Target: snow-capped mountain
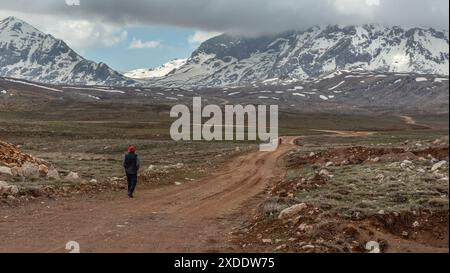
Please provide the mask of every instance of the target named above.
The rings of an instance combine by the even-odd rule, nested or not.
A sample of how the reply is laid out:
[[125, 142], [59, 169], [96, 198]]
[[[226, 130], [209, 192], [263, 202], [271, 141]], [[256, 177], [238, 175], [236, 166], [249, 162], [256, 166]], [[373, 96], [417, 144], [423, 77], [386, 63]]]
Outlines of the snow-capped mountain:
[[132, 80], [128, 79], [119, 73], [113, 70], [103, 63], [97, 63], [85, 59], [79, 55], [65, 44], [65, 42], [57, 39], [50, 35], [43, 33], [37, 29], [23, 21], [14, 17], [8, 17], [0, 22], [0, 77], [8, 77], [53, 84], [94, 85], [129, 85], [134, 83]]
[[124, 74], [127, 77], [135, 79], [140, 79], [159, 78], [163, 77], [167, 75], [174, 70], [179, 68], [185, 64], [187, 60], [188, 59], [174, 59], [160, 66], [155, 68], [145, 69], [138, 69], [130, 71]]
[[407, 72], [449, 75], [449, 31], [438, 31], [433, 29], [415, 28], [385, 27], [377, 25], [363, 25], [361, 26], [338, 26], [314, 27], [304, 31], [295, 31], [283, 33], [278, 35], [250, 38], [230, 36], [225, 34], [213, 38], [203, 43], [182, 66], [155, 83], [163, 85], [198, 85], [213, 86], [247, 84], [252, 82], [276, 78], [281, 79], [300, 79], [317, 78], [338, 70], [362, 70], [382, 72]]

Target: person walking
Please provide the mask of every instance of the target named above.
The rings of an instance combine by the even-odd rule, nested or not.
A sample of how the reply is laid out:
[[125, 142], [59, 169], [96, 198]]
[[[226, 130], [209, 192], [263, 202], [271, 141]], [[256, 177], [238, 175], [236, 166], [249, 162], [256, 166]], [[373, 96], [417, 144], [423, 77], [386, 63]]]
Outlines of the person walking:
[[134, 197], [133, 195], [136, 188], [137, 182], [138, 173], [140, 166], [140, 161], [138, 156], [136, 153], [136, 149], [133, 145], [128, 148], [128, 154], [126, 154], [123, 163], [123, 167], [124, 167], [127, 178], [128, 184], [128, 195], [129, 199]]

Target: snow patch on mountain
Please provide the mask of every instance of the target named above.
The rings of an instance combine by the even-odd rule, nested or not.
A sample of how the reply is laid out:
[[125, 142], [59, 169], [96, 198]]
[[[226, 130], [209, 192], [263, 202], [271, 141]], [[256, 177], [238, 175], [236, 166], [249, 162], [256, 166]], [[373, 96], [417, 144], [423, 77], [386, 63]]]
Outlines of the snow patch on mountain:
[[124, 75], [127, 77], [134, 79], [140, 79], [159, 78], [163, 77], [167, 75], [174, 70], [179, 68], [185, 64], [187, 60], [188, 59], [175, 59], [173, 60], [156, 68], [144, 69], [138, 69], [127, 72]]
[[7, 77], [45, 83], [58, 84], [87, 85], [131, 85], [135, 82], [113, 70], [103, 63], [97, 63], [85, 59], [75, 52], [62, 41], [42, 32], [25, 22], [15, 17], [8, 17], [0, 22], [0, 77]]
[[230, 36], [225, 34], [213, 38], [203, 43], [192, 55], [184, 65], [164, 77], [153, 82], [157, 84], [173, 86], [190, 85], [216, 86], [237, 85], [250, 85], [256, 82], [278, 80], [283, 81], [314, 79], [325, 77], [332, 78], [345, 71], [353, 71], [409, 73], [449, 75], [449, 35], [448, 30], [440, 31], [432, 29], [414, 28], [386, 27], [378, 25], [363, 25], [361, 26], [336, 26], [314, 27], [304, 31], [293, 31], [271, 36], [253, 37], [253, 38]]

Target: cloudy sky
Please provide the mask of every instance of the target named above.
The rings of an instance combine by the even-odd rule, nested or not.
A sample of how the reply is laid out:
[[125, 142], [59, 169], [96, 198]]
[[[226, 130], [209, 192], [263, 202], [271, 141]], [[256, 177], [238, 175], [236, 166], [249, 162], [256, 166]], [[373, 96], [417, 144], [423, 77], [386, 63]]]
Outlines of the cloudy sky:
[[351, 24], [374, 23], [389, 25], [432, 27], [440, 29], [449, 29], [449, 0], [443, 0], [125, 0], [0, 0], [0, 19], [10, 16], [15, 16], [24, 20], [44, 31], [64, 40], [86, 58], [105, 62], [121, 72], [131, 69], [156, 66], [174, 58], [186, 58], [204, 40], [224, 32], [242, 35], [256, 35], [280, 32], [293, 29], [304, 29], [314, 25], [337, 24], [347, 25]]

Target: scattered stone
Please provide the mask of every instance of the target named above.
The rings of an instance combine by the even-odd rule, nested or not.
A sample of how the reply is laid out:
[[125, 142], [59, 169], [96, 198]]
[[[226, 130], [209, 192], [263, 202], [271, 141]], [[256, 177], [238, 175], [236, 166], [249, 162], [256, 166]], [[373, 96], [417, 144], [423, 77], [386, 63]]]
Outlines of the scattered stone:
[[19, 192], [19, 190], [17, 186], [13, 185], [11, 186], [9, 186], [9, 193], [13, 195], [17, 195]]
[[274, 250], [279, 250], [289, 247], [285, 244], [283, 244], [279, 246]]
[[14, 185], [10, 185], [7, 183], [3, 181], [0, 181], [0, 195], [6, 194], [11, 195], [16, 195], [20, 192], [19, 191], [18, 187]]
[[330, 174], [328, 170], [324, 169], [322, 169], [319, 173], [320, 176], [326, 177], [330, 177]]
[[326, 167], [334, 166], [332, 165], [335, 163], [332, 162], [327, 162], [325, 166]]
[[418, 221], [415, 221], [412, 226], [415, 228], [419, 227], [419, 225], [420, 225]]
[[272, 244], [272, 239], [262, 239], [262, 242], [265, 244]]
[[19, 175], [23, 177], [30, 178], [39, 178], [40, 174], [39, 167], [40, 166], [34, 163], [26, 162], [23, 166], [19, 168]]
[[384, 174], [378, 174], [376, 177], [377, 180], [383, 180], [385, 178]]
[[432, 173], [433, 172], [442, 168], [447, 165], [447, 161], [443, 160], [444, 161], [439, 161], [439, 162], [434, 164], [431, 169]]
[[9, 176], [13, 176], [11, 169], [12, 168], [1, 166], [0, 167], [0, 174], [9, 175]]
[[9, 186], [6, 182], [2, 181], [0, 181], [0, 195], [1, 195], [7, 192], [7, 190]]
[[347, 160], [343, 160], [340, 165], [345, 166], [345, 165], [349, 165], [351, 163]]
[[417, 171], [420, 173], [426, 173], [426, 172], [423, 168], [419, 168]]
[[60, 178], [58, 171], [54, 168], [51, 168], [47, 173], [47, 177], [48, 179], [59, 180]]
[[293, 216], [295, 216], [301, 212], [303, 210], [307, 208], [307, 205], [304, 203], [300, 203], [285, 209], [281, 211], [278, 217], [278, 219], [282, 220], [290, 218]]
[[78, 173], [74, 172], [70, 172], [66, 177], [66, 179], [73, 180], [78, 180], [79, 178], [79, 177]]
[[309, 245], [305, 245], [301, 247], [302, 249], [306, 251], [315, 249], [315, 246], [313, 245], [307, 244]]
[[400, 163], [400, 167], [403, 169], [412, 169], [414, 168], [414, 164], [413, 162], [408, 160], [405, 160]]
[[313, 228], [311, 226], [306, 224], [307, 223], [303, 223], [299, 225], [298, 229], [303, 232], [307, 231]]

